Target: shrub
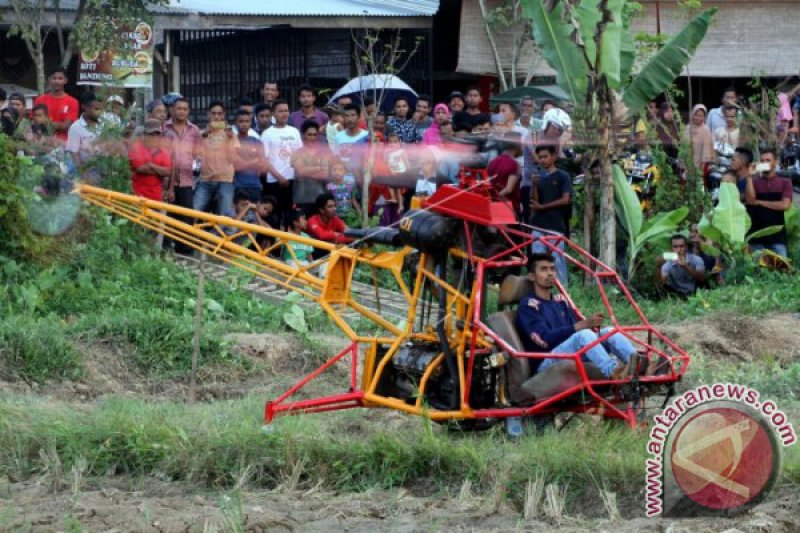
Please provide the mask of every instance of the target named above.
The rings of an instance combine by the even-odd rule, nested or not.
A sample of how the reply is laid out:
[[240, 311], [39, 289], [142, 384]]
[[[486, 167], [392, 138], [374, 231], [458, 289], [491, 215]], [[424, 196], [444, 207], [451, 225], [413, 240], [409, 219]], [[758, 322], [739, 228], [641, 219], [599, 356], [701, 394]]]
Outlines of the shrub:
[[67, 339], [64, 327], [59, 318], [54, 315], [38, 318], [25, 315], [17, 315], [3, 319], [0, 323], [0, 364], [10, 376], [19, 376], [32, 381], [41, 382], [55, 378], [73, 378], [80, 376], [80, 356]]

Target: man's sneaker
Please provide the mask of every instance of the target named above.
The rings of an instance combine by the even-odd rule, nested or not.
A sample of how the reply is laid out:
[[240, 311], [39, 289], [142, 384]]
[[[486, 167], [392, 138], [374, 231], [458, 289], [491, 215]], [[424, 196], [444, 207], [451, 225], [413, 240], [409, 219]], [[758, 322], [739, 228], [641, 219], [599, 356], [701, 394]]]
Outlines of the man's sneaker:
[[523, 434], [523, 428], [522, 421], [521, 417], [508, 417], [505, 421], [505, 427], [507, 435], [514, 438], [520, 438]]

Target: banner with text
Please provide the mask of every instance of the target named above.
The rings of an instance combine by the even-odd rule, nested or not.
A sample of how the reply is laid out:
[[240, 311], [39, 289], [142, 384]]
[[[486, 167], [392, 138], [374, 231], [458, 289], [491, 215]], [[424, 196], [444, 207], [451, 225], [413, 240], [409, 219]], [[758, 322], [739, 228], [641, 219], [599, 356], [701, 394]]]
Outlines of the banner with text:
[[100, 51], [82, 50], [77, 85], [109, 86], [130, 88], [151, 87], [153, 71], [153, 54], [154, 34], [151, 26], [145, 22], [139, 22], [133, 32], [128, 28], [122, 30], [122, 45], [120, 50], [108, 51]]

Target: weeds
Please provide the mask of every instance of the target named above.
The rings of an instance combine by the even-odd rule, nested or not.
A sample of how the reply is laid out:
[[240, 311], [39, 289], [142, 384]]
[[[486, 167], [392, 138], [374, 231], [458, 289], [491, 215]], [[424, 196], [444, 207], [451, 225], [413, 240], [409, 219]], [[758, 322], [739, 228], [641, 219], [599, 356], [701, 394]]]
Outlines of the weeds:
[[35, 381], [58, 378], [77, 378], [81, 375], [80, 356], [65, 336], [65, 329], [59, 317], [52, 315], [37, 318], [29, 315], [15, 315], [0, 320], [0, 373], [3, 369], [10, 374], [19, 376], [30, 381]]

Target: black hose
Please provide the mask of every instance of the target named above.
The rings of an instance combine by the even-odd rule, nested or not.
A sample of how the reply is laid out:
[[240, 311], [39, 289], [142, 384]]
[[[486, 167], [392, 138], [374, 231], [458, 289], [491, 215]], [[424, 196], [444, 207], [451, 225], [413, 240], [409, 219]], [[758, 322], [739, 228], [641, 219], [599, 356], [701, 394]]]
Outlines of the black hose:
[[[452, 380], [453, 386], [451, 393], [451, 408], [454, 409], [458, 407], [460, 390], [457, 365], [455, 360], [455, 356], [450, 347], [445, 330], [445, 319], [447, 303], [446, 299], [447, 293], [444, 287], [439, 285], [439, 308], [437, 324], [435, 329], [440, 343], [440, 347], [445, 356], [446, 364]], [[445, 280], [446, 276], [446, 269], [447, 255], [441, 258], [437, 258], [436, 270], [436, 274], [441, 280]]]

